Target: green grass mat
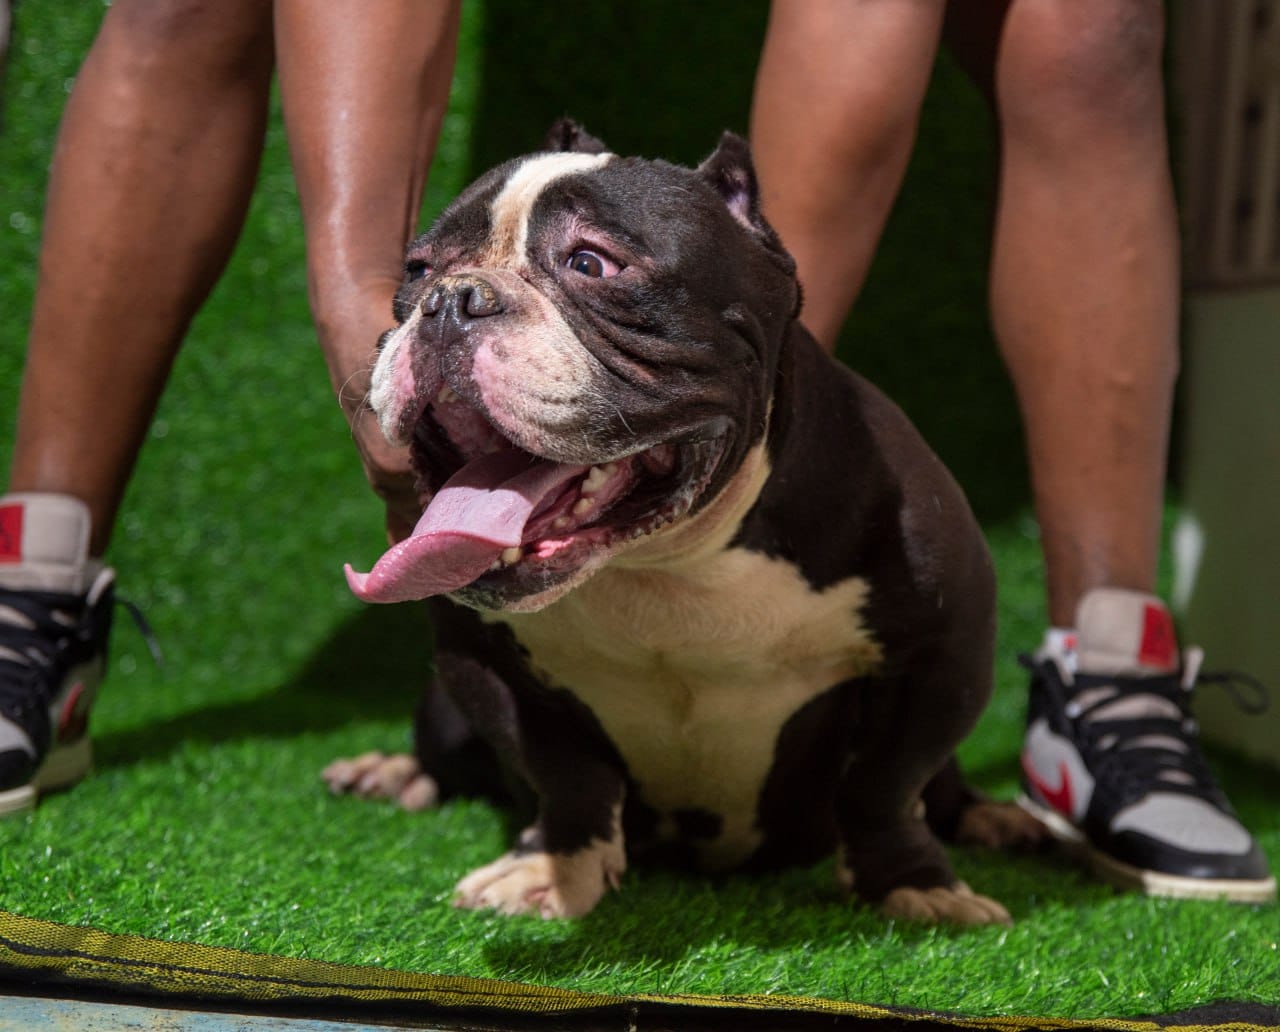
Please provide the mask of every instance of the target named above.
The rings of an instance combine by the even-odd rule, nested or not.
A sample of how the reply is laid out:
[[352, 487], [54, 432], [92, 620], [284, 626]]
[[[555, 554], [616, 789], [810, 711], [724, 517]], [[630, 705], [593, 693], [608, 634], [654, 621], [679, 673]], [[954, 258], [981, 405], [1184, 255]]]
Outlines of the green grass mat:
[[[27, 991], [56, 1005], [36, 1014], [48, 1023], [52, 1011], [69, 1027], [78, 1027], [96, 1002], [128, 1002], [161, 1009], [132, 1013], [134, 1023], [188, 1028], [186, 1020], [168, 1007], [178, 1005], [209, 1019], [232, 1008], [243, 1014], [320, 1018], [376, 1024], [466, 1030], [543, 1028], [644, 1032], [678, 1028], [687, 1032], [825, 1029], [874, 1029], [878, 1032], [948, 1030], [1084, 1030], [1102, 1028], [1115, 1032], [1154, 1032], [1159, 1028], [1178, 1028], [1188, 1032], [1258, 1032], [1280, 1026], [1280, 1009], [1248, 1003], [1217, 1003], [1172, 1013], [1131, 1018], [1082, 1019], [966, 1016], [916, 1008], [886, 1007], [833, 999], [770, 994], [593, 993], [507, 981], [413, 973], [389, 969], [256, 954], [243, 951], [116, 934], [38, 921], [0, 911], [0, 978], [13, 975], [26, 983]], [[0, 1009], [22, 1001], [0, 994]]]
[[[420, 816], [325, 795], [317, 772], [333, 756], [407, 744], [408, 714], [429, 662], [428, 630], [415, 606], [364, 609], [345, 591], [341, 563], [368, 564], [380, 551], [380, 519], [329, 391], [306, 311], [302, 242], [282, 131], [277, 118], [246, 235], [230, 270], [192, 330], [130, 489], [111, 554], [124, 592], [144, 607], [166, 652], [161, 672], [131, 627], [117, 628], [111, 676], [94, 717], [98, 773], [72, 793], [46, 800], [33, 816], [0, 823], [0, 907], [38, 919], [301, 958], [519, 981], [603, 994], [782, 994], [983, 1014], [1122, 1015], [1174, 1011], [1218, 999], [1280, 1001], [1280, 911], [1119, 896], [1058, 858], [956, 857], [963, 876], [1011, 907], [1016, 927], [960, 931], [897, 926], [838, 900], [827, 865], [770, 878], [708, 879], [637, 871], [590, 917], [575, 923], [545, 923], [454, 911], [448, 900], [456, 878], [504, 848], [503, 816], [472, 802]], [[981, 243], [948, 243], [925, 271], [898, 280], [939, 202], [921, 183], [962, 186], [985, 171], [969, 137], [940, 127], [928, 140], [856, 327], [858, 361], [901, 397], [979, 500], [1001, 579], [1001, 643], [997, 698], [963, 757], [985, 788], [1012, 792], [1025, 684], [1013, 653], [1034, 643], [1043, 621], [1037, 540], [1022, 505], [1025, 481], [981, 309]], [[525, 94], [515, 90], [519, 4], [468, 4], [457, 89], [426, 207], [433, 209], [497, 154], [504, 126], [525, 128], [520, 145], [536, 138], [551, 114], [570, 109], [619, 145], [690, 160], [723, 124], [742, 126], [761, 5], [731, 21], [733, 60], [701, 94], [690, 83], [688, 42], [675, 44], [670, 73], [688, 85], [689, 108], [642, 120], [636, 104], [608, 109], [569, 65], [531, 75]], [[15, 46], [7, 76], [0, 169], [0, 462], [7, 462], [40, 224], [43, 185], [59, 108], [101, 8], [24, 2], [18, 6]], [[1280, 868], [1280, 777], [1218, 755], [1214, 757], [1230, 796]], [[985, 201], [979, 196], [944, 225], [980, 238]], [[970, 109], [944, 67], [931, 110]], [[913, 350], [875, 344], [935, 341], [936, 357], [905, 368]], [[636, 29], [635, 45], [653, 57], [653, 31]], [[636, 55], [618, 56], [634, 92]]]

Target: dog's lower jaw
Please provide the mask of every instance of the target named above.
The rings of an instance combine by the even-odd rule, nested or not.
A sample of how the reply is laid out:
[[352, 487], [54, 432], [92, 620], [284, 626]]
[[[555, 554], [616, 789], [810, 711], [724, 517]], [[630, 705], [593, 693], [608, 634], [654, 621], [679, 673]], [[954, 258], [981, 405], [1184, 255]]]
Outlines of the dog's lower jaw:
[[725, 451], [722, 440], [708, 442], [698, 475], [685, 484], [685, 493], [671, 506], [633, 525], [629, 534], [605, 531], [601, 539], [578, 552], [586, 557], [574, 568], [547, 574], [545, 587], [528, 588], [528, 580], [521, 582], [523, 564], [530, 563], [535, 571], [539, 560], [528, 556], [490, 580], [484, 577], [448, 595], [453, 602], [481, 612], [487, 621], [501, 620], [500, 613], [529, 614], [547, 608], [606, 568], [652, 568], [690, 562], [699, 555], [712, 555], [723, 549], [739, 526], [743, 515], [754, 502], [770, 472], [762, 443], [752, 448], [742, 466], [714, 496], [698, 507]]

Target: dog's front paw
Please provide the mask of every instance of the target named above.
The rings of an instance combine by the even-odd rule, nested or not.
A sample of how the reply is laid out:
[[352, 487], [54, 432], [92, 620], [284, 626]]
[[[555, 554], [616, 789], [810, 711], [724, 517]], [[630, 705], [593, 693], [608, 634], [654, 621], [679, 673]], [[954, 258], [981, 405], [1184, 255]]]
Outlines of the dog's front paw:
[[881, 905], [885, 915], [891, 918], [931, 924], [946, 923], [969, 925], [998, 924], [1012, 925], [1012, 920], [1007, 910], [995, 900], [976, 894], [962, 881], [949, 886], [936, 886], [926, 889], [902, 887], [891, 890], [884, 899]]
[[454, 906], [469, 909], [491, 909], [503, 914], [534, 914], [546, 918], [580, 917], [592, 910], [609, 888], [618, 888], [625, 865], [625, 857], [619, 844], [597, 840], [585, 848], [573, 853], [526, 852], [514, 851], [471, 873], [459, 882], [455, 891]]
[[961, 814], [956, 832], [956, 841], [962, 844], [994, 849], [1035, 850], [1050, 844], [1052, 838], [1046, 826], [1015, 803], [984, 800], [968, 806]]
[[353, 794], [363, 798], [393, 800], [405, 810], [416, 811], [434, 806], [439, 797], [438, 787], [433, 779], [422, 770], [416, 758], [406, 754], [385, 755], [379, 752], [371, 752], [355, 758], [335, 760], [322, 771], [322, 776], [333, 794]]

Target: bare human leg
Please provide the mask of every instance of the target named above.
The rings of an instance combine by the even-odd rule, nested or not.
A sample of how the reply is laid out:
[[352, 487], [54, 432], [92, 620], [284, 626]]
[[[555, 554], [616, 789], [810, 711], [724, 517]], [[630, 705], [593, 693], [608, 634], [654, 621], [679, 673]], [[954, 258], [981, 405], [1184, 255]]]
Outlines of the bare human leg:
[[63, 116], [51, 177], [9, 493], [0, 499], [0, 815], [27, 810], [41, 792], [73, 784], [92, 764], [87, 719], [103, 672], [112, 608], [112, 572], [101, 563], [134, 462], [187, 325], [221, 273], [243, 223], [260, 156], [273, 58], [269, 0], [158, 2], [121, 0], [108, 9]]
[[261, 151], [272, 62], [270, 4], [262, 0], [168, 4], [122, 0], [109, 8], [67, 105], [52, 170], [35, 301], [9, 490], [73, 495], [88, 504], [91, 521], [90, 555], [104, 553], [129, 475], [187, 325], [225, 266], [244, 219]]
[[773, 4], [755, 87], [750, 130], [765, 213], [796, 260], [804, 298], [802, 320], [826, 350], [834, 351], [837, 335], [864, 280], [914, 145], [919, 112], [942, 32], [943, 0], [804, 0], [798, 3], [781, 0]]
[[1071, 634], [1051, 633], [1030, 663], [1032, 675], [1023, 753], [1023, 804], [1060, 838], [1083, 850], [1099, 877], [1152, 894], [1262, 902], [1275, 898], [1276, 886], [1261, 848], [1234, 814], [1204, 760], [1187, 705], [1199, 660], [1179, 654], [1171, 616], [1154, 593], [1173, 389], [1178, 367], [1179, 259], [1177, 224], [1169, 169], [1161, 76], [1164, 13], [1159, 0], [1011, 0], [999, 31], [992, 82], [1003, 144], [991, 287], [993, 323], [1022, 408], [1045, 559], [1050, 621]]
[[303, 0], [278, 0], [275, 15], [279, 70], [286, 125], [306, 228], [309, 291], [319, 337], [339, 399], [349, 419], [371, 483], [388, 505], [388, 533], [394, 540], [406, 536], [421, 513], [405, 453], [387, 445], [363, 404], [379, 336], [392, 325], [391, 300], [401, 280], [404, 248], [415, 229], [421, 195], [446, 107], [454, 60], [460, 5], [454, 0], [403, 0], [356, 7]]
[[1154, 591], [1173, 388], [1178, 366], [1179, 248], [1165, 128], [1161, 66], [1163, 27], [1159, 0], [1109, 0], [1027, 3], [1016, 0], [1008, 7], [997, 51], [994, 91], [1003, 143], [991, 287], [993, 325], [1022, 407], [1046, 566], [1050, 621], [1070, 627], [1084, 592], [1102, 585]]

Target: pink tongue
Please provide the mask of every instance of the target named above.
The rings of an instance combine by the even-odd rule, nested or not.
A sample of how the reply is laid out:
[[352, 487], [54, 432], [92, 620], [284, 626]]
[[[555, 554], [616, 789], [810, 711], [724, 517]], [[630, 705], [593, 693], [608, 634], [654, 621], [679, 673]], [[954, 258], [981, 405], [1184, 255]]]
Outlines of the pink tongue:
[[435, 495], [410, 537], [391, 547], [367, 574], [355, 572], [348, 563], [344, 569], [350, 589], [365, 602], [398, 602], [451, 592], [474, 581], [499, 558], [504, 549], [521, 544], [524, 527], [531, 515], [549, 495], [588, 468], [534, 459], [525, 452], [509, 449], [480, 457], [463, 467]]

